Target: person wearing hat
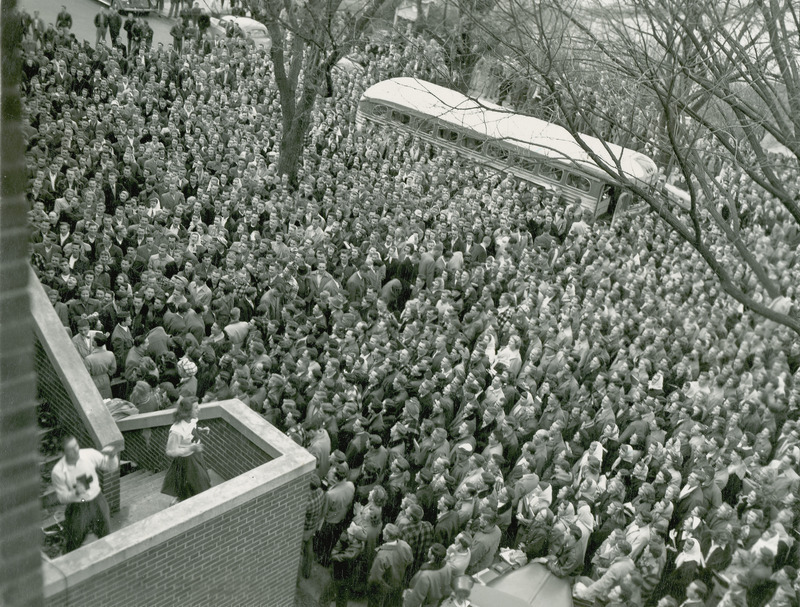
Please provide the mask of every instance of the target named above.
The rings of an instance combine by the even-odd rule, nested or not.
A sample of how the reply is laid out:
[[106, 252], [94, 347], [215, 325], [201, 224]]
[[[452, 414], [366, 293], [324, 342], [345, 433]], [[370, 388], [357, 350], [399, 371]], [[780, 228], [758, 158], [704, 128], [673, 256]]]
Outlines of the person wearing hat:
[[353, 521], [341, 535], [331, 553], [331, 560], [333, 564], [332, 579], [336, 607], [347, 607], [349, 594], [357, 576], [357, 566], [359, 562], [359, 557], [362, 555], [367, 538], [367, 534], [363, 527]]
[[454, 509], [456, 502], [455, 498], [448, 493], [446, 493], [437, 500], [437, 510], [436, 521], [434, 529], [434, 540], [446, 546], [450, 546], [461, 528], [458, 513]]
[[501, 536], [501, 532], [496, 523], [496, 515], [492, 512], [488, 511], [482, 513], [477, 522], [477, 528], [474, 533], [471, 548], [471, 556], [469, 568], [467, 569], [467, 573], [474, 574], [487, 568], [491, 565], [499, 548]]
[[178, 372], [181, 379], [177, 387], [179, 396], [184, 397], [196, 397], [198, 382], [196, 376], [198, 369], [197, 365], [188, 357], [184, 356], [177, 363]]
[[325, 494], [325, 511], [323, 524], [315, 539], [315, 551], [321, 565], [327, 567], [330, 562], [331, 552], [345, 525], [352, 505], [355, 493], [355, 485], [348, 480], [349, 469], [345, 462], [333, 464], [333, 459], [327, 478], [329, 487]]
[[369, 467], [381, 476], [385, 473], [387, 466], [389, 455], [387, 448], [383, 446], [383, 438], [378, 434], [372, 432], [369, 436], [369, 449], [364, 455], [364, 459], [363, 464], [365, 468]]
[[349, 440], [346, 452], [347, 463], [350, 468], [350, 480], [355, 482], [361, 474], [361, 467], [364, 461], [364, 457], [368, 450], [370, 445], [370, 438], [364, 426], [366, 419], [359, 415], [354, 418], [352, 429], [353, 434], [351, 439]]
[[391, 462], [389, 466], [389, 476], [386, 482], [386, 487], [388, 495], [388, 501], [386, 511], [386, 520], [395, 520], [399, 512], [399, 505], [403, 496], [407, 493], [410, 480], [409, 463], [403, 456], [396, 456]]
[[419, 571], [412, 579], [409, 589], [404, 592], [403, 601], [403, 607], [422, 607], [439, 605], [444, 598], [449, 596], [452, 574], [451, 569], [447, 565], [445, 547], [439, 543], [435, 543], [427, 550], [427, 560]]
[[412, 573], [418, 569], [422, 564], [427, 555], [428, 549], [433, 542], [434, 531], [431, 523], [423, 519], [424, 510], [419, 504], [411, 502], [407, 506], [404, 513], [408, 522], [400, 526], [403, 532], [403, 538], [409, 545], [412, 549], [414, 560], [411, 571]]
[[418, 501], [424, 512], [423, 517], [427, 520], [434, 521], [437, 507], [437, 496], [431, 484], [433, 477], [433, 473], [430, 468], [426, 467], [420, 470], [416, 476], [417, 489], [415, 493], [417, 497]]
[[384, 528], [382, 534], [384, 543], [378, 548], [368, 576], [368, 607], [388, 607], [399, 604], [406, 572], [413, 561], [412, 551], [409, 545], [403, 540], [400, 528], [390, 522]]
[[303, 550], [301, 560], [301, 575], [305, 578], [309, 578], [312, 572], [313, 558], [313, 539], [322, 524], [324, 511], [324, 494], [319, 476], [315, 475], [311, 475], [310, 480], [310, 494], [308, 503], [306, 509], [303, 536]]
[[322, 479], [327, 476], [330, 466], [331, 441], [327, 432], [322, 426], [320, 417], [313, 417], [306, 420], [303, 424], [309, 438], [307, 449], [314, 456], [317, 461], [317, 472], [318, 478]]

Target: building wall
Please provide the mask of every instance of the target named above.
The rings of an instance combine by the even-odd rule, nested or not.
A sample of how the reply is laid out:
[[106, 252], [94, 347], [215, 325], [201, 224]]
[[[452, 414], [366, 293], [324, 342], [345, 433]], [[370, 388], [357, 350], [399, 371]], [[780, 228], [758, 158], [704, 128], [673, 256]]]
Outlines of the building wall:
[[[228, 480], [245, 473], [272, 460], [270, 456], [221, 418], [202, 419], [199, 425], [209, 427], [211, 433], [201, 439], [205, 446], [204, 457], [207, 465], [220, 475], [223, 479]], [[168, 424], [141, 430], [123, 430], [125, 449], [121, 455], [122, 459], [133, 461], [139, 466], [149, 470], [158, 471], [166, 469], [169, 465], [169, 459], [165, 453], [169, 429]], [[171, 412], [167, 415], [171, 418]]]
[[20, 103], [18, 87], [21, 71], [21, 28], [13, 1], [3, 0], [0, 33], [3, 60], [0, 69], [1, 96], [0, 103], [0, 254], [0, 408], [0, 556], [0, 604], [9, 607], [37, 607], [43, 600], [41, 577], [38, 438], [34, 392], [35, 383], [31, 337], [32, 326], [29, 308], [28, 279], [28, 238], [27, 213], [29, 206], [24, 196], [26, 183], [25, 174], [24, 140], [20, 132]]
[[[75, 435], [82, 447], [91, 447], [99, 450], [108, 445], [122, 446], [122, 437], [83, 363], [54, 312], [41, 285], [35, 275], [31, 274], [31, 304], [34, 322], [34, 362], [36, 373], [36, 394], [39, 402], [46, 403], [58, 420], [58, 433]], [[100, 473], [99, 478], [103, 492], [113, 513], [120, 509], [119, 471]]]
[[107, 607], [113, 605], [133, 605], [147, 607], [185, 605], [195, 607], [251, 607], [293, 607], [300, 553], [304, 517], [296, 514], [304, 511], [308, 493], [310, 474], [306, 473], [277, 488], [133, 557], [123, 563], [47, 599], [47, 607], [65, 607], [69, 604], [85, 607]]

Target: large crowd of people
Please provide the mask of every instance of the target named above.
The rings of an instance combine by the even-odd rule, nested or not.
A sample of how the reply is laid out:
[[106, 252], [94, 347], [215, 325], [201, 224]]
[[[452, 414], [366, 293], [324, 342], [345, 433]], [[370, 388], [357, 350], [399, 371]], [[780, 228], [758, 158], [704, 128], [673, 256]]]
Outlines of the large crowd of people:
[[[493, 564], [500, 548], [516, 548], [557, 575], [574, 579], [574, 595], [587, 603], [620, 606], [662, 605], [798, 605], [798, 410], [800, 351], [796, 337], [723, 298], [711, 271], [665, 225], [646, 213], [595, 223], [548, 192], [419, 141], [378, 127], [354, 128], [359, 95], [375, 81], [401, 75], [432, 77], [431, 47], [408, 39], [364, 43], [357, 53], [365, 69], [334, 69], [332, 95], [317, 100], [296, 188], [277, 172], [280, 108], [268, 54], [243, 39], [183, 40], [180, 48], [91, 45], [52, 27], [48, 36], [31, 26], [26, 33], [23, 91], [29, 186], [32, 264], [103, 397], [125, 399], [143, 412], [237, 397], [310, 451], [317, 459], [306, 516], [302, 575], [309, 575], [314, 561], [332, 570], [331, 600], [345, 606], [350, 595], [368, 590], [368, 605], [436, 605], [451, 593], [452, 582]], [[767, 202], [753, 207], [750, 222], [771, 222], [763, 234], [780, 228], [780, 213]]]

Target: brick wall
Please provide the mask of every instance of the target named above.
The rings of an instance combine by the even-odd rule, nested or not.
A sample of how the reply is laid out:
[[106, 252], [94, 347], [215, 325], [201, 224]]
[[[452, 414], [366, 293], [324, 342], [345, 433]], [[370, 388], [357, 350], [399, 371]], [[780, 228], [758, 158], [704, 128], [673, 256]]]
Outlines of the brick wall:
[[49, 404], [49, 408], [56, 417], [58, 421], [57, 431], [61, 434], [69, 433], [74, 435], [82, 447], [88, 447], [94, 445], [91, 436], [73, 404], [54, 367], [40, 341], [35, 339], [35, 363], [37, 378], [37, 399], [41, 402]]
[[153, 471], [165, 470], [169, 464], [169, 459], [165, 453], [169, 429], [169, 424], [151, 428], [149, 442], [145, 438], [145, 430], [122, 431], [125, 441], [125, 448], [120, 457], [125, 460], [134, 461], [139, 467]]
[[[75, 436], [82, 447], [101, 448], [94, 440], [54, 367], [40, 340], [36, 338], [35, 343], [36, 394], [39, 401], [47, 403], [58, 420], [58, 426], [57, 431], [62, 434], [71, 434]], [[102, 490], [112, 512], [120, 511], [120, 499], [119, 474], [118, 470], [110, 472], [103, 472], [98, 475]], [[80, 377], [74, 379], [80, 382]]]
[[293, 607], [300, 553], [303, 521], [302, 513], [307, 499], [310, 474], [306, 473], [275, 489], [151, 548], [112, 568], [49, 598], [46, 603], [50, 607], [66, 607], [67, 603], [84, 607], [106, 607], [114, 605], [133, 605], [145, 607], [184, 605], [218, 607]]
[[18, 16], [15, 12], [16, 2], [3, 0], [0, 33], [3, 60], [0, 69], [0, 133], [0, 282], [0, 432], [0, 580], [0, 604], [9, 607], [35, 607], [43, 603], [40, 554], [38, 440], [34, 391], [33, 355], [31, 338], [32, 326], [29, 308], [28, 279], [28, 242], [27, 213], [29, 206], [24, 196], [26, 183], [25, 172], [24, 141], [20, 131], [20, 103], [18, 87], [21, 71], [20, 54], [22, 31]]
[[[74, 434], [82, 447], [91, 447], [99, 450], [106, 446], [112, 445], [122, 448], [122, 436], [106, 407], [84, 364], [63, 328], [36, 276], [30, 271], [30, 307], [33, 319], [34, 339], [34, 363], [36, 371], [36, 393], [39, 400], [47, 405], [57, 419], [57, 432]], [[119, 475], [117, 471], [101, 475], [100, 482], [112, 512], [119, 511]]]
[[201, 425], [207, 425], [211, 431], [209, 435], [203, 438], [203, 442], [206, 446], [204, 455], [207, 465], [212, 468], [224, 479], [228, 480], [247, 472], [270, 461], [269, 455], [241, 434], [223, 419], [218, 418], [201, 422]]
[[[204, 455], [206, 464], [226, 480], [234, 478], [268, 462], [272, 459], [267, 453], [245, 437], [223, 419], [215, 418], [200, 421], [200, 425], [209, 426], [211, 433], [202, 439], [206, 447]], [[124, 431], [125, 449], [121, 455], [122, 459], [133, 461], [142, 468], [155, 471], [166, 469], [169, 465], [169, 459], [165, 454], [169, 425], [151, 427], [149, 443], [145, 441], [144, 430]]]

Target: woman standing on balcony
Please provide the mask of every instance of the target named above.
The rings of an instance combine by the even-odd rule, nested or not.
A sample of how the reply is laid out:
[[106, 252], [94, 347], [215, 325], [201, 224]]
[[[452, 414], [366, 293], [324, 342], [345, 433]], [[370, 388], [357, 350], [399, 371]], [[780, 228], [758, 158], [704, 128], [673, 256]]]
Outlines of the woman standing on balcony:
[[203, 446], [200, 440], [200, 434], [206, 435], [210, 432], [210, 428], [197, 426], [199, 411], [196, 397], [192, 398], [183, 397], [178, 402], [173, 424], [170, 428], [166, 451], [166, 455], [173, 458], [165, 477], [161, 492], [176, 498], [173, 503], [182, 501], [210, 488], [210, 479], [202, 456]]

